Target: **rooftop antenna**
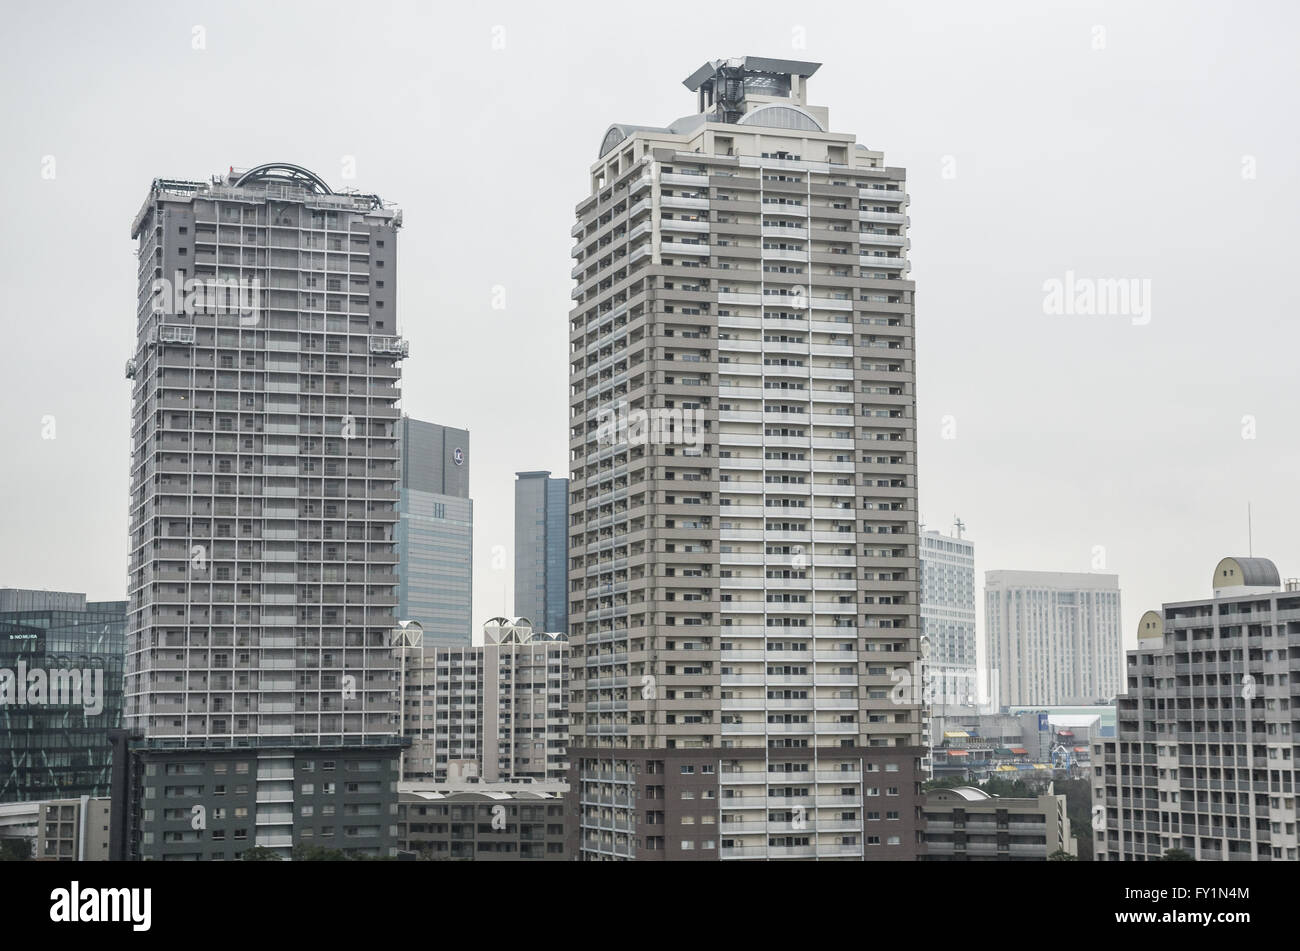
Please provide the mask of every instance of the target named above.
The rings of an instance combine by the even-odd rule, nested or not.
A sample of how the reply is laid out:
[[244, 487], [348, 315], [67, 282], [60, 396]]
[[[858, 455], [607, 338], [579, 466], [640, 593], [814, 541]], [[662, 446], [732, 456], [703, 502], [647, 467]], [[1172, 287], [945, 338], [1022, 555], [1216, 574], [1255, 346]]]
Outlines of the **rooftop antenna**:
[[961, 539], [962, 537], [962, 532], [966, 526], [964, 522], [954, 514], [954, 529], [956, 533], [956, 538]]

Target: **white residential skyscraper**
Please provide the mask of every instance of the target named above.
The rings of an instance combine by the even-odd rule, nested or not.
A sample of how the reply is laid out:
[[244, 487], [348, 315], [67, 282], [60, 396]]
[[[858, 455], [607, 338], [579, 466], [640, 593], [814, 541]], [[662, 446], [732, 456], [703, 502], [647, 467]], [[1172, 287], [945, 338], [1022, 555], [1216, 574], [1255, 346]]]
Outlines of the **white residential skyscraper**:
[[664, 127], [618, 124], [607, 129], [591, 171], [591, 193], [576, 206], [570, 346], [570, 598], [573, 782], [581, 788], [576, 849], [587, 859], [909, 858], [916, 853], [922, 732], [918, 690], [894, 691], [902, 679], [915, 686], [919, 656], [912, 283], [908, 279], [905, 173], [847, 133], [831, 131], [826, 108], [808, 104], [806, 84], [820, 64], [745, 57], [706, 63], [684, 81], [697, 98], [697, 111]]
[[1022, 571], [988, 571], [985, 576], [985, 626], [991, 675], [998, 692], [998, 703], [1002, 706], [1084, 704], [1113, 699], [1122, 687], [1121, 667], [1122, 653], [1120, 595], [1117, 575], [1073, 572]]
[[920, 536], [921, 590], [920, 620], [922, 633], [928, 640], [927, 672], [934, 678], [933, 704], [938, 706], [962, 702], [976, 693], [977, 642], [974, 546], [972, 540], [925, 530]]

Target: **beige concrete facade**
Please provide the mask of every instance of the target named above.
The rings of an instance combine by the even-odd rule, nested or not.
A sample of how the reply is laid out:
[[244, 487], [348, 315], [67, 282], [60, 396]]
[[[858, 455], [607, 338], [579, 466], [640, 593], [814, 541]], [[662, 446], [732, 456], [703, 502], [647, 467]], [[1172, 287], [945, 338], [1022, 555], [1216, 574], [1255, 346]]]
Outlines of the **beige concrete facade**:
[[[591, 193], [576, 208], [570, 347], [571, 453], [569, 567], [574, 758], [586, 801], [599, 805], [625, 795], [600, 777], [626, 776], [632, 801], [608, 823], [582, 812], [584, 858], [662, 858], [659, 843], [683, 836], [647, 828], [635, 803], [636, 771], [650, 764], [716, 768], [713, 784], [733, 834], [714, 837], [711, 857], [863, 858], [862, 750], [920, 747], [918, 593], [913, 285], [908, 279], [905, 174], [848, 134], [830, 131], [826, 109], [807, 104], [806, 83], [818, 64], [748, 58], [708, 64], [688, 80], [701, 111], [662, 128], [611, 126], [591, 171]], [[797, 800], [751, 786], [755, 778], [806, 770]]]

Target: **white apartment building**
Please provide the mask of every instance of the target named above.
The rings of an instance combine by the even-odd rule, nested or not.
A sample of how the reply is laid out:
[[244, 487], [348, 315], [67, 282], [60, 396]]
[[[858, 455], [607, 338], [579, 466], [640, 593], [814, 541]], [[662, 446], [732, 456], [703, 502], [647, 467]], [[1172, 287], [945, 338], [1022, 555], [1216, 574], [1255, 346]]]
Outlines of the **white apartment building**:
[[1122, 653], [1120, 594], [1117, 575], [1073, 572], [1021, 571], [990, 571], [985, 574], [985, 628], [989, 654], [990, 686], [996, 686], [1000, 706], [1092, 704], [1112, 699], [1122, 687], [1120, 668]]
[[920, 625], [927, 649], [925, 665], [930, 689], [927, 695], [936, 710], [968, 702], [968, 698], [978, 698], [975, 570], [974, 545], [970, 539], [931, 530], [920, 533], [921, 598], [920, 605]]
[[493, 618], [484, 625], [484, 644], [476, 646], [429, 642], [407, 650], [405, 659], [404, 734], [412, 743], [404, 755], [402, 778], [408, 782], [446, 782], [472, 778], [481, 783], [564, 781], [569, 768], [568, 739], [569, 648], [565, 633], [534, 632], [526, 619]]
[[[745, 57], [707, 63], [684, 81], [697, 98], [697, 111], [664, 127], [615, 124], [606, 133], [590, 173], [591, 192], [576, 208], [570, 347], [571, 451], [569, 566], [574, 781], [580, 785], [579, 852], [585, 859], [900, 858], [915, 854], [922, 727], [917, 686], [919, 660], [913, 301], [908, 261], [906, 174], [848, 133], [832, 131], [826, 107], [809, 104], [806, 86], [820, 64]], [[864, 803], [871, 771], [890, 772], [898, 822], [889, 827]]]

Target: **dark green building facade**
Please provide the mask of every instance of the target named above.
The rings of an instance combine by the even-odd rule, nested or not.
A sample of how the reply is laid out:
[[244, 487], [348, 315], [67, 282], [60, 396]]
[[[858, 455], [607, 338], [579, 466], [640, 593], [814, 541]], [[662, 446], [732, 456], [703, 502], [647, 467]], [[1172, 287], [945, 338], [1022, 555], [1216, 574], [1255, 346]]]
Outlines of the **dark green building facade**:
[[126, 601], [87, 602], [84, 594], [0, 588], [0, 802], [109, 796], [112, 760], [109, 731], [122, 725]]

